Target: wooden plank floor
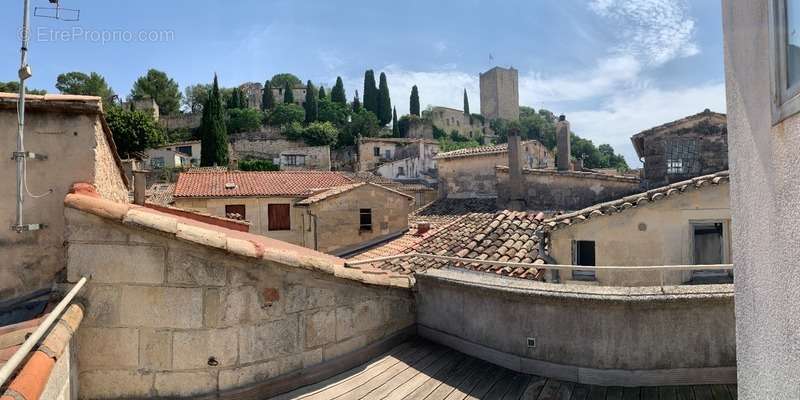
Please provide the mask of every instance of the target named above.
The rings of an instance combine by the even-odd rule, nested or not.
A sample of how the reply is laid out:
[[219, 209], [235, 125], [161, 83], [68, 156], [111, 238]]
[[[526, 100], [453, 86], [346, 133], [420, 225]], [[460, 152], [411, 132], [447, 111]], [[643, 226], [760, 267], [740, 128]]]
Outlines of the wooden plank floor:
[[692, 400], [736, 400], [736, 385], [721, 385], [632, 388], [592, 386], [522, 374], [470, 357], [451, 349], [423, 340], [416, 340], [401, 345], [373, 361], [318, 383], [275, 397], [270, 400], [357, 400], [361, 399], [376, 400], [589, 400], [610, 400], [614, 399], [651, 400], [683, 399]]

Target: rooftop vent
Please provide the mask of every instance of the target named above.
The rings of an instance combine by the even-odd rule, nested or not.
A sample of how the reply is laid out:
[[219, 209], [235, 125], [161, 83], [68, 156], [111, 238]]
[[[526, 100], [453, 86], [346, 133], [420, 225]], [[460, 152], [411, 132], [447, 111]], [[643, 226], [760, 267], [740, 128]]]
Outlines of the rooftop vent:
[[229, 182], [224, 185], [225, 189], [230, 190], [236, 189], [237, 187], [238, 186], [234, 183]]

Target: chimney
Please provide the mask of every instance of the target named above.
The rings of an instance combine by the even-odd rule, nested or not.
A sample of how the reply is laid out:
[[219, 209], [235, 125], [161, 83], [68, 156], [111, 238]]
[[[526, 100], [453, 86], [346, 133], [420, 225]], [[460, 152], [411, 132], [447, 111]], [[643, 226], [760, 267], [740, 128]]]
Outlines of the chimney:
[[416, 234], [420, 236], [425, 234], [426, 233], [430, 230], [431, 226], [429, 222], [419, 222], [417, 225], [417, 230]]
[[570, 125], [565, 116], [561, 115], [556, 123], [557, 154], [557, 167], [559, 171], [567, 171], [572, 170], [571, 160], [570, 135]]
[[508, 140], [508, 162], [509, 174], [508, 187], [509, 201], [507, 208], [520, 210], [524, 208], [525, 198], [523, 190], [523, 186], [521, 154], [521, 139], [518, 131], [513, 130], [509, 133]]
[[134, 204], [141, 205], [145, 205], [146, 191], [146, 175], [148, 171], [142, 170], [133, 170], [134, 180]]

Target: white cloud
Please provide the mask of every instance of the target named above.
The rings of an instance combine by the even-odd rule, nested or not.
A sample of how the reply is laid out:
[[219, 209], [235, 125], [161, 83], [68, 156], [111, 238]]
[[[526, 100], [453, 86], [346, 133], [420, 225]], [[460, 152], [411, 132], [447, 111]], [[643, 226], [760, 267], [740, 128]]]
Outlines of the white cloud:
[[717, 112], [725, 112], [725, 84], [720, 82], [672, 90], [648, 89], [612, 96], [598, 110], [558, 110], [565, 113], [572, 124], [572, 129], [581, 136], [593, 140], [596, 144], [609, 143], [619, 152], [623, 153], [630, 166], [641, 166], [630, 142], [630, 136], [646, 129], [700, 112], [707, 108]]
[[694, 41], [695, 27], [695, 21], [689, 14], [686, 0], [594, 0], [589, 4], [589, 8], [599, 15], [616, 21], [620, 29], [620, 41], [625, 44], [616, 49], [623, 53], [630, 54], [640, 57], [649, 64], [657, 66], [677, 58], [688, 57], [699, 53], [700, 49]]

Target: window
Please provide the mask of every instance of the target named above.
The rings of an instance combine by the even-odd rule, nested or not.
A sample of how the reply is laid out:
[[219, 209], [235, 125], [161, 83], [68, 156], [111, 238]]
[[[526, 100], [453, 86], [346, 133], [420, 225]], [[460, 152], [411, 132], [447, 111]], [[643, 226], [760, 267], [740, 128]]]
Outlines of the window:
[[374, 156], [376, 157], [380, 157], [381, 153], [380, 148], [378, 147], [374, 147], [373, 152]]
[[301, 166], [305, 165], [305, 155], [286, 155], [285, 157], [286, 161], [285, 164], [291, 166]]
[[684, 175], [694, 172], [695, 166], [695, 162], [697, 158], [697, 148], [695, 139], [674, 139], [666, 141], [666, 173], [669, 175]]
[[372, 231], [372, 209], [360, 209], [360, 231]]
[[192, 146], [180, 146], [176, 148], [176, 150], [177, 152], [182, 153], [191, 157], [193, 155], [192, 152]]
[[156, 169], [163, 169], [165, 166], [165, 159], [162, 157], [152, 157], [150, 163], [151, 168]]
[[[581, 266], [596, 266], [595, 249], [595, 241], [573, 241], [573, 264]], [[573, 270], [572, 275], [574, 280], [592, 281], [596, 279], [596, 275], [595, 270]]]
[[[703, 221], [699, 222], [692, 222], [691, 227], [693, 254], [693, 265], [713, 265], [726, 263], [728, 246], [726, 245], [725, 224], [721, 221]], [[728, 270], [696, 270], [692, 272], [693, 278], [726, 277], [730, 274]]]
[[391, 157], [391, 150], [387, 149], [386, 149], [384, 153], [386, 159], [390, 159]]
[[291, 230], [290, 211], [290, 204], [268, 204], [268, 231], [282, 231]]
[[245, 205], [225, 205], [225, 214], [226, 218], [234, 219], [239, 220], [246, 220], [246, 210]]
[[771, 32], [771, 44], [770, 59], [772, 63], [772, 75], [773, 105], [772, 109], [773, 123], [777, 123], [790, 116], [800, 112], [800, 64], [800, 0], [772, 0], [770, 4]]
[[405, 174], [404, 168], [403, 166], [399, 166], [398, 169], [398, 176], [404, 176]]

